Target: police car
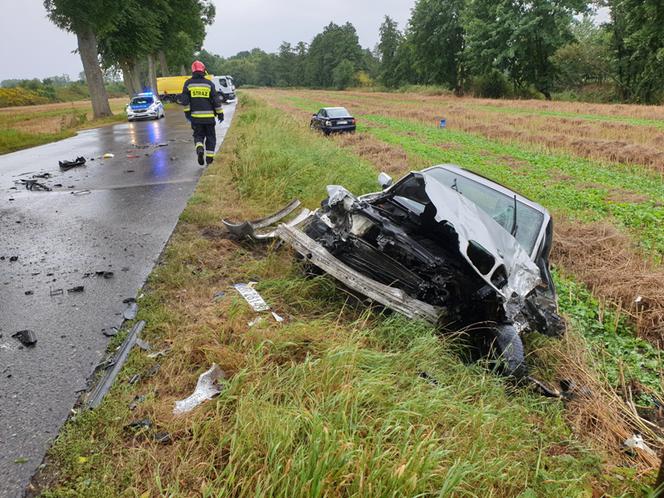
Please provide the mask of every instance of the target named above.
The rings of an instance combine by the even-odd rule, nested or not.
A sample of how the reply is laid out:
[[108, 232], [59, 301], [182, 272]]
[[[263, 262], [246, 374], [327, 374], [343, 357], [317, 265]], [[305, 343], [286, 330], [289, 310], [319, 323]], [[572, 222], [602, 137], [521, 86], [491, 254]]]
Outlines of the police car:
[[151, 92], [136, 94], [127, 106], [126, 110], [128, 121], [132, 121], [142, 119], [159, 119], [165, 117], [164, 107], [161, 101]]

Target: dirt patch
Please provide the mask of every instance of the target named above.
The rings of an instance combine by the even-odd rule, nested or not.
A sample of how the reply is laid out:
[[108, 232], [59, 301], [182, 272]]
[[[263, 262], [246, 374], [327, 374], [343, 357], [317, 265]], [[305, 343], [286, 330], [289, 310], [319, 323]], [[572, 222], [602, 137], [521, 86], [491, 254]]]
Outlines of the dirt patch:
[[409, 166], [409, 158], [405, 151], [399, 146], [388, 144], [377, 139], [366, 133], [357, 133], [355, 134], [344, 134], [333, 137], [333, 140], [342, 147], [350, 148], [356, 154], [375, 165], [380, 170], [389, 173], [399, 173], [408, 170]]
[[628, 203], [639, 204], [647, 202], [650, 198], [648, 196], [634, 192], [622, 189], [616, 189], [609, 193], [605, 198], [608, 201], [619, 203]]
[[587, 286], [598, 296], [614, 303], [633, 317], [639, 335], [660, 348], [664, 348], [664, 268], [650, 261], [645, 254], [635, 247], [629, 236], [619, 231], [613, 226], [607, 223], [590, 223], [584, 224], [563, 218], [557, 218], [552, 260]]

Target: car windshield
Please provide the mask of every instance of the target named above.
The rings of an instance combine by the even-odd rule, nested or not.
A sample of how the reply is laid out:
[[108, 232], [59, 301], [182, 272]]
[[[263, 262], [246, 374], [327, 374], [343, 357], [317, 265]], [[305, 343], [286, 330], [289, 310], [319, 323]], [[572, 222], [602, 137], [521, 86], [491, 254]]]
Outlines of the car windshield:
[[219, 81], [220, 85], [223, 86], [227, 86], [228, 84], [226, 78], [220, 78]]
[[346, 109], [342, 107], [338, 107], [340, 108], [330, 108], [326, 109], [328, 117], [332, 118], [349, 117], [350, 115]]
[[134, 97], [131, 102], [131, 105], [135, 105], [140, 106], [145, 105], [149, 105], [153, 104], [154, 100], [153, 97], [147, 96], [143, 96], [139, 97]]
[[[515, 197], [511, 197], [488, 186], [443, 168], [434, 168], [424, 173], [434, 178], [444, 185], [455, 190], [474, 203], [489, 215], [508, 232], [513, 233]], [[516, 207], [516, 231], [515, 238], [528, 254], [532, 254], [536, 242], [544, 219], [543, 213], [517, 200]]]

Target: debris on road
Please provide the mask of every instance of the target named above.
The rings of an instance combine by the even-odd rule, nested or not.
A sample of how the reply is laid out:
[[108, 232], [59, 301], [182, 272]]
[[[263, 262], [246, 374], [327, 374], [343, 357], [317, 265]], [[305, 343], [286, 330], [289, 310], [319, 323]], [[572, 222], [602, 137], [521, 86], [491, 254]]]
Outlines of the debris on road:
[[132, 402], [130, 403], [129, 408], [132, 411], [136, 410], [139, 404], [143, 403], [146, 399], [146, 395], [142, 395], [140, 396], [135, 396]]
[[114, 327], [113, 327], [109, 329], [102, 329], [102, 334], [107, 337], [113, 337], [117, 335], [119, 331], [118, 328]]
[[75, 160], [71, 161], [67, 160], [61, 161], [59, 161], [59, 165], [62, 170], [67, 171], [73, 168], [82, 166], [86, 164], [86, 159], [83, 157], [77, 157]]
[[115, 379], [124, 365], [131, 350], [135, 344], [146, 323], [145, 321], [138, 321], [134, 326], [125, 339], [115, 356], [111, 364], [112, 368], [108, 369], [104, 375], [99, 381], [88, 397], [87, 404], [88, 408], [93, 409], [99, 406], [103, 399], [110, 389]]
[[56, 289], [55, 290], [51, 288], [49, 290], [50, 297], [54, 297], [63, 295], [64, 294], [64, 290], [62, 288]]
[[20, 179], [20, 183], [25, 186], [26, 190], [31, 191], [37, 190], [48, 191], [52, 191], [52, 189], [46, 185], [40, 182], [36, 179]]
[[250, 305], [254, 311], [258, 312], [269, 311], [270, 307], [269, 306], [255, 289], [249, 284], [240, 283], [242, 284], [235, 284], [234, 287], [244, 298]]
[[101, 157], [104, 159], [110, 159], [115, 157], [113, 153], [106, 153]]
[[68, 293], [80, 293], [84, 292], [85, 289], [84, 286], [75, 286], [75, 287], [68, 289], [67, 290]]
[[105, 279], [110, 279], [114, 277], [114, 272], [112, 271], [106, 271], [102, 270], [100, 271], [88, 272], [84, 274], [83, 273], [83, 278], [88, 278], [93, 276], [98, 277], [102, 277]]
[[174, 415], [180, 415], [191, 411], [202, 403], [220, 394], [221, 389], [215, 384], [226, 376], [217, 364], [213, 364], [209, 370], [200, 375], [194, 392], [188, 398], [181, 400], [175, 402]]
[[21, 330], [11, 335], [18, 340], [25, 346], [30, 347], [34, 346], [37, 342], [37, 338], [35, 334], [32, 330], [25, 330]]

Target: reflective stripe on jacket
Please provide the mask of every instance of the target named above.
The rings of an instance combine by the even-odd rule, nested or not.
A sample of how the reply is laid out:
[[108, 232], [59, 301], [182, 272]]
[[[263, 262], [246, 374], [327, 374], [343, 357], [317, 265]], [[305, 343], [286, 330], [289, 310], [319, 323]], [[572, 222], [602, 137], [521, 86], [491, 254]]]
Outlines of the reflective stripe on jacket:
[[185, 82], [182, 92], [181, 101], [184, 106], [184, 111], [187, 118], [191, 120], [193, 124], [214, 124], [216, 115], [223, 115], [223, 111], [221, 95], [217, 91], [213, 82], [205, 78], [202, 73], [195, 73], [192, 77]]

